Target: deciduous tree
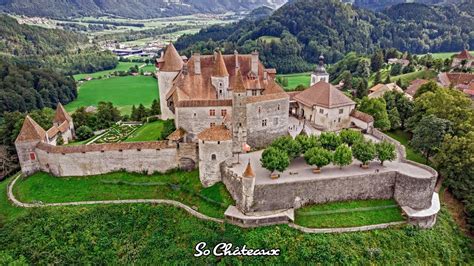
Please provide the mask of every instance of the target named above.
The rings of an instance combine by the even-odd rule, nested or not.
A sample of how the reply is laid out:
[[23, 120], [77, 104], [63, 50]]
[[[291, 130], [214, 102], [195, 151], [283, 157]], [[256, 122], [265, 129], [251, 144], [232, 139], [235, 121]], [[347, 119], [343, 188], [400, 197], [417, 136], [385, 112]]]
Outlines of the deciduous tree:
[[375, 144], [376, 151], [376, 155], [377, 159], [381, 162], [381, 165], [383, 165], [385, 161], [392, 161], [396, 159], [396, 152], [395, 145], [386, 141], [385, 141], [380, 142]]
[[286, 152], [274, 147], [268, 147], [262, 154], [261, 160], [262, 166], [268, 170], [273, 173], [276, 170], [280, 172], [283, 172], [289, 165], [290, 164], [290, 160]]
[[338, 166], [342, 169], [343, 166], [346, 166], [351, 164], [353, 160], [352, 155], [352, 151], [347, 144], [341, 144], [335, 151], [333, 157], [333, 163]]

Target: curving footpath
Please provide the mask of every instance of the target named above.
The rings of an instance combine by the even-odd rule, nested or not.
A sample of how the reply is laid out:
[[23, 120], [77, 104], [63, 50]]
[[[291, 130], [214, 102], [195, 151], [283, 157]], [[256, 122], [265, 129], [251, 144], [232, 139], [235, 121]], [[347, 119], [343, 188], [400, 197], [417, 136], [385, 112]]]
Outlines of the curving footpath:
[[[17, 174], [7, 187], [7, 194], [8, 198], [15, 206], [23, 208], [34, 208], [51, 207], [72, 206], [95, 205], [131, 204], [160, 204], [169, 205], [183, 209], [196, 218], [217, 223], [224, 223], [224, 219], [213, 218], [196, 211], [190, 207], [180, 202], [172, 200], [156, 199], [145, 199], [123, 200], [88, 201], [57, 203], [24, 203], [15, 198], [13, 191], [13, 188], [17, 181], [22, 176], [21, 174]], [[337, 228], [308, 228], [290, 222], [287, 226], [305, 233], [321, 234], [328, 233], [339, 233], [356, 232], [387, 228], [393, 226], [404, 224], [407, 222], [394, 222], [390, 223], [364, 226], [359, 227]]]
[[177, 201], [172, 200], [156, 199], [145, 199], [123, 200], [116, 200], [94, 201], [69, 202], [63, 203], [25, 203], [21, 202], [15, 197], [13, 192], [13, 188], [17, 181], [21, 176], [21, 174], [17, 174], [8, 186], [7, 190], [7, 194], [10, 201], [16, 206], [24, 208], [33, 208], [50, 207], [71, 206], [94, 205], [101, 205], [124, 204], [135, 204], [139, 203], [150, 204], [162, 204], [169, 205], [183, 209], [195, 217], [204, 220], [211, 221], [219, 223], [224, 223], [224, 219], [213, 218], [196, 211], [190, 207], [184, 204]]

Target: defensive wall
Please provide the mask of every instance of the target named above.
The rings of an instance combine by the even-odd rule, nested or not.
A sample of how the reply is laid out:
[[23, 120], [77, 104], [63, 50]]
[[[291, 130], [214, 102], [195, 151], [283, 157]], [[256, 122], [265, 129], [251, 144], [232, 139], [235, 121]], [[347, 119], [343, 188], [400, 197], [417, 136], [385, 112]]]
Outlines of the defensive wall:
[[35, 150], [37, 156], [36, 160], [40, 170], [58, 176], [83, 176], [103, 174], [118, 171], [124, 171], [151, 174], [155, 172], [164, 172], [178, 168], [190, 170], [195, 168], [198, 160], [197, 155], [197, 143], [175, 143], [171, 144], [165, 141], [159, 142], [145, 142], [83, 145], [79, 146], [55, 146], [44, 143], [38, 143]]

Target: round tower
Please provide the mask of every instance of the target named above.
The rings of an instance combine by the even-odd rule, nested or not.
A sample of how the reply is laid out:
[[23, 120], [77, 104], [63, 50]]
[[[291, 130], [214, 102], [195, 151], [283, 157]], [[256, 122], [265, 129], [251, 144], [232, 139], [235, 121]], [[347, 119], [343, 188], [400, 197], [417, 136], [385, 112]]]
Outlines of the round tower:
[[173, 85], [173, 81], [183, 68], [184, 64], [183, 60], [172, 43], [170, 43], [167, 47], [165, 52], [160, 59], [157, 60], [157, 64], [158, 68], [157, 75], [159, 88], [160, 102], [160, 107], [162, 115], [162, 120], [174, 119], [174, 115], [168, 106], [166, 99], [166, 96], [171, 89]]

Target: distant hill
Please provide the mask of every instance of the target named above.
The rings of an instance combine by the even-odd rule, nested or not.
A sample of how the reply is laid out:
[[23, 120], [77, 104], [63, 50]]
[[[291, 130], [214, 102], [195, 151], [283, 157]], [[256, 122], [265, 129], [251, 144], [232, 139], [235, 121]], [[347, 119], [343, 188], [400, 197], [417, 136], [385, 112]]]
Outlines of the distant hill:
[[[304, 62], [315, 63], [320, 54], [324, 54], [328, 62], [336, 62], [349, 52], [370, 53], [379, 48], [395, 48], [399, 50], [420, 54], [430, 52], [459, 51], [466, 47], [474, 47], [474, 36], [472, 32], [474, 25], [474, 16], [465, 10], [472, 10], [474, 6], [472, 2], [462, 5], [430, 6], [419, 4], [399, 4], [380, 12], [376, 12], [365, 9], [356, 8], [336, 0], [293, 0], [272, 13], [268, 18], [254, 22], [248, 20], [224, 26], [216, 26], [204, 29], [196, 35], [190, 35], [181, 37], [176, 44], [177, 48], [187, 53], [192, 51], [211, 52], [214, 45], [228, 49], [238, 49], [243, 52], [249, 52], [254, 49], [261, 51], [262, 58], [268, 66], [277, 68], [283, 72], [295, 72], [307, 69]], [[281, 42], [266, 42], [261, 39], [269, 40], [268, 36], [279, 38]]]
[[368, 9], [375, 10], [382, 10], [395, 5], [403, 3], [420, 3], [430, 5], [439, 5], [459, 3], [464, 0], [341, 0], [347, 3], [351, 3], [355, 6]]
[[248, 11], [263, 6], [267, 6], [273, 8], [277, 8], [286, 2], [286, 0], [241, 0], [237, 1], [233, 0], [136, 0], [132, 1], [128, 0], [0, 0], [0, 11], [17, 14], [32, 16], [37, 16], [57, 18], [62, 18], [86, 16], [105, 16], [103, 15], [131, 18], [151, 18], [193, 14], [198, 13], [222, 13], [230, 11]]

